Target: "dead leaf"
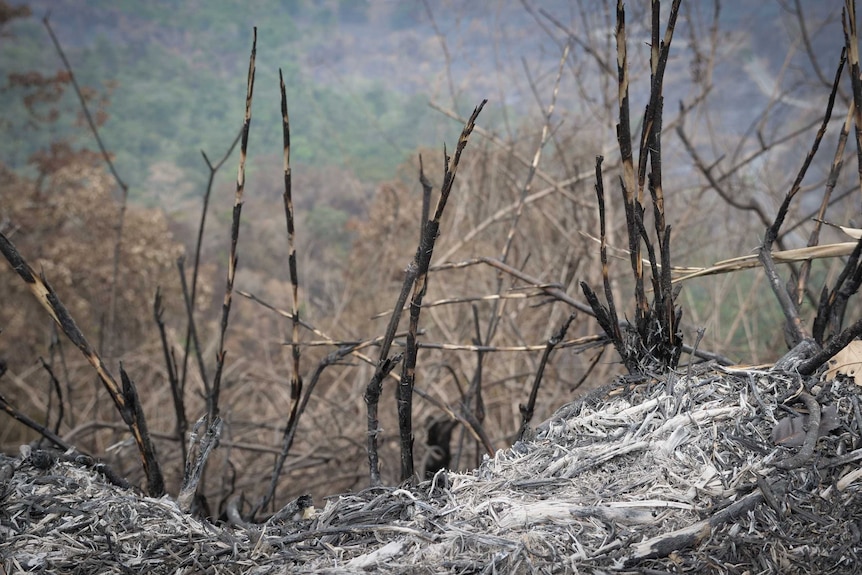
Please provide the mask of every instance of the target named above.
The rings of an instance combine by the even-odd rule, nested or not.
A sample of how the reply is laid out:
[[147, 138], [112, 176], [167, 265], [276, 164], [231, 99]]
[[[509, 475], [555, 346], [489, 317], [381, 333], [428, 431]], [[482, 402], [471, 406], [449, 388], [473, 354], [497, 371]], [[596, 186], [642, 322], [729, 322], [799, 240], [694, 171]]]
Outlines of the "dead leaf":
[[847, 235], [855, 239], [862, 239], [862, 229], [852, 228], [847, 227], [843, 226], [836, 226], [840, 229]]
[[[785, 417], [777, 423], [773, 429], [771, 437], [774, 444], [789, 447], [799, 447], [803, 445], [805, 439], [809, 417], [809, 414], [800, 414], [793, 416]], [[817, 437], [822, 437], [841, 426], [837, 418], [837, 405], [824, 405], [821, 410], [821, 419]]]
[[828, 361], [829, 369], [822, 374], [821, 381], [830, 381], [835, 379], [836, 375], [841, 374], [853, 378], [856, 384], [862, 386], [862, 341], [858, 340], [852, 341]]
[[856, 228], [852, 228], [839, 225], [831, 223], [825, 220], [814, 218], [816, 222], [817, 221], [821, 223], [834, 228], [839, 229], [848, 236], [852, 238], [857, 240], [862, 239], [862, 229]]

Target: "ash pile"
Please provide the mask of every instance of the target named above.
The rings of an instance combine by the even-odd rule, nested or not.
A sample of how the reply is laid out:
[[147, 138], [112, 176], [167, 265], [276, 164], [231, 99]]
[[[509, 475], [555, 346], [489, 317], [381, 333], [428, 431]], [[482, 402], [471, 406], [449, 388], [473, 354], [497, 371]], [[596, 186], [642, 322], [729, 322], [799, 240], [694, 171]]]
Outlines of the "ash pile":
[[331, 498], [319, 509], [297, 508], [295, 514], [280, 513], [261, 525], [215, 525], [182, 513], [171, 498], [152, 499], [113, 483], [97, 469], [72, 461], [29, 454], [0, 460], [0, 555], [6, 572], [48, 571], [68, 573], [404, 573], [849, 573], [862, 571], [860, 524], [862, 520], [861, 417], [856, 382], [846, 376], [804, 378], [788, 369], [737, 369], [708, 365], [661, 375], [622, 378], [563, 408], [510, 449], [502, 450], [471, 473], [442, 472], [418, 486], [381, 487]]

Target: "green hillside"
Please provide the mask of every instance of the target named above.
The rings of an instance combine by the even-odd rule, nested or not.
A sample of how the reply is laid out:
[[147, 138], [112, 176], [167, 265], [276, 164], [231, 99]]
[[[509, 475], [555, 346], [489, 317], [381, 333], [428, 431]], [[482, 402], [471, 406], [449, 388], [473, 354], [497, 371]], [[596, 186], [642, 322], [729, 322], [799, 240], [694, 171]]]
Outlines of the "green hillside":
[[[372, 80], [350, 78], [340, 86], [327, 85], [314, 79], [300, 62], [312, 62], [341, 26], [350, 26], [369, 17], [367, 2], [266, 1], [249, 4], [235, 0], [207, 2], [180, 2], [165, 0], [144, 3], [100, 1], [71, 1], [52, 6], [50, 20], [81, 83], [111, 97], [102, 134], [134, 196], [144, 194], [154, 166], [177, 166], [191, 183], [202, 184], [205, 173], [199, 150], [219, 155], [232, 140], [241, 125], [244, 108], [245, 73], [254, 25], [258, 27], [259, 44], [256, 92], [249, 149], [251, 156], [280, 155], [281, 123], [278, 100], [278, 67], [284, 71], [292, 117], [293, 155], [298, 165], [349, 167], [363, 180], [375, 181], [391, 175], [408, 154], [431, 137], [427, 97], [397, 93]], [[32, 153], [61, 137], [79, 146], [95, 148], [91, 135], [79, 125], [77, 104], [70, 89], [58, 103], [42, 103], [38, 110], [60, 109], [60, 118], [54, 123], [35, 122], [22, 101], [29, 90], [7, 84], [0, 95], [0, 126], [9, 137], [0, 140], [0, 160], [16, 168], [24, 167]], [[50, 76], [63, 67], [40, 20], [46, 11], [42, 3], [30, 2], [33, 15], [7, 24], [0, 45], [0, 59], [4, 74], [37, 71]], [[394, 26], [409, 26], [411, 15], [393, 6], [382, 22]]]

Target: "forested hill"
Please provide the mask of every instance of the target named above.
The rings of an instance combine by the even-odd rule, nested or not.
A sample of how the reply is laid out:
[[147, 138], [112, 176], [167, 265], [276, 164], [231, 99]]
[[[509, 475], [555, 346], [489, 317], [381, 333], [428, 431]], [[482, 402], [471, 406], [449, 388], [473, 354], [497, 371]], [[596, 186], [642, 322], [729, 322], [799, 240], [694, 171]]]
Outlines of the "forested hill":
[[[281, 155], [281, 126], [278, 98], [278, 67], [284, 71], [292, 113], [294, 159], [298, 164], [347, 166], [368, 182], [388, 177], [418, 144], [442, 141], [431, 127], [430, 117], [439, 125], [439, 115], [427, 108], [428, 95], [408, 86], [386, 88], [378, 78], [392, 75], [393, 70], [377, 69], [375, 78], [366, 70], [321, 81], [340, 52], [355, 50], [345, 39], [355, 37], [359, 28], [410, 37], [425, 13], [421, 2], [266, 0], [248, 3], [241, 0], [116, 2], [109, 0], [65, 0], [61, 2], [35, 0], [27, 3], [33, 15], [9, 22], [0, 41], [0, 59], [4, 73], [39, 71], [50, 76], [63, 66], [40, 19], [50, 10], [50, 21], [81, 83], [109, 95], [108, 118], [101, 133], [137, 197], [159, 179], [158, 171], [180, 171], [193, 182], [205, 175], [200, 149], [215, 157], [226, 149], [241, 125], [244, 108], [245, 75], [254, 26], [258, 27], [257, 83], [249, 148], [251, 156]], [[11, 167], [23, 167], [32, 153], [60, 137], [73, 137], [77, 145], [95, 147], [90, 134], [79, 125], [77, 103], [70, 92], [59, 103], [42, 105], [43, 111], [59, 105], [61, 118], [53, 123], [34, 122], [22, 103], [27, 89], [7, 86], [1, 95], [0, 121], [7, 136], [0, 141], [0, 159]], [[368, 52], [367, 60], [399, 67], [401, 60]], [[421, 26], [423, 38], [434, 32]], [[401, 69], [398, 74], [407, 78], [409, 70]]]
[[[73, 137], [78, 146], [95, 147], [90, 133], [79, 124], [77, 100], [68, 92], [59, 102], [42, 105], [43, 113], [56, 106], [63, 112], [55, 123], [35, 122], [22, 103], [28, 90], [8, 85], [7, 74], [35, 71], [52, 76], [63, 66], [40, 19], [50, 11], [50, 21], [82, 83], [109, 97], [102, 134], [135, 198], [140, 200], [169, 182], [180, 196], [200, 191], [207, 173], [199, 151], [218, 158], [240, 128], [244, 107], [245, 74], [254, 25], [258, 27], [257, 85], [249, 150], [252, 158], [272, 158], [268, 165], [280, 163], [281, 135], [278, 95], [278, 68], [284, 70], [292, 118], [293, 158], [296, 166], [340, 167], [371, 183], [394, 176], [396, 167], [421, 146], [438, 146], [451, 139], [460, 126], [426, 105], [432, 99], [465, 115], [483, 97], [492, 101], [483, 114], [483, 128], [503, 127], [509, 136], [540, 107], [530, 82], [551, 83], [560, 47], [537, 23], [537, 9], [579, 29], [587, 12], [594, 23], [584, 41], [607, 42], [611, 2], [591, 0], [584, 3], [556, 0], [524, 4], [518, 1], [423, 0], [157, 0], [116, 2], [112, 0], [1, 0], [0, 5], [26, 5], [33, 16], [15, 19], [0, 30], [0, 65], [4, 89], [0, 93], [0, 161], [15, 168], [24, 167], [33, 152], [60, 138]], [[793, 77], [774, 77], [787, 53], [784, 29], [793, 26], [792, 15], [777, 2], [729, 1], [721, 4], [722, 58], [731, 58], [716, 80], [715, 99], [719, 108], [729, 92], [752, 101], [752, 105], [723, 110], [727, 130], [745, 131], [759, 102], [773, 95], [778, 85], [794, 83]], [[631, 45], [645, 44], [646, 4], [631, 3]], [[561, 91], [557, 108], [576, 115], [590, 98], [570, 87]], [[833, 12], [833, 3], [803, 3], [814, 24]], [[813, 51], [827, 60], [823, 47], [827, 37], [812, 27]], [[592, 75], [599, 68], [584, 54], [574, 59]]]

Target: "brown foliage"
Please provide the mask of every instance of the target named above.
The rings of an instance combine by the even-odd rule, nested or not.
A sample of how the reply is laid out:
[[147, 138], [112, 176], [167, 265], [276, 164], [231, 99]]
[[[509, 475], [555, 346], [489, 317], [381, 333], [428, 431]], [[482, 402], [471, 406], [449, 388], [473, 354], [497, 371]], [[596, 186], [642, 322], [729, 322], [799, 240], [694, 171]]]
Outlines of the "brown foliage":
[[[129, 209], [126, 216], [127, 232], [123, 240], [117, 307], [120, 311], [114, 335], [100, 332], [109, 300], [116, 224], [119, 207], [113, 196], [113, 180], [106, 174], [93, 153], [75, 151], [59, 143], [33, 160], [41, 171], [38, 179], [26, 178], [0, 166], [0, 218], [7, 234], [35, 267], [42, 272], [64, 301], [83, 330], [95, 341], [107, 337], [116, 338], [114, 350], [135, 349], [153, 334], [149, 312], [156, 287], [173, 288], [177, 283], [174, 264], [181, 250], [173, 241], [162, 211], [137, 208]], [[3, 272], [0, 276], [0, 291], [6, 295], [0, 314], [0, 322], [7, 333], [3, 348], [11, 369], [18, 371], [46, 353], [45, 342], [50, 323], [14, 274]]]

